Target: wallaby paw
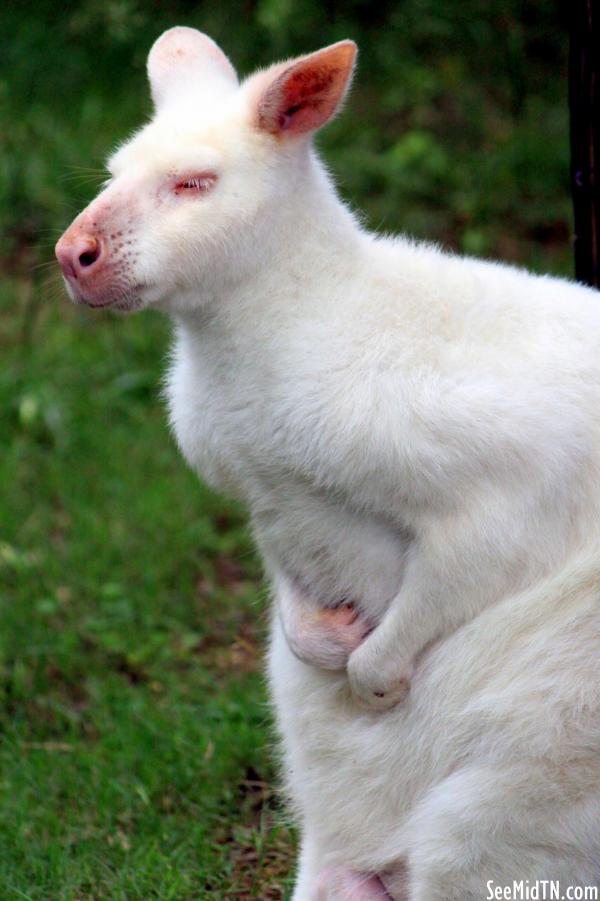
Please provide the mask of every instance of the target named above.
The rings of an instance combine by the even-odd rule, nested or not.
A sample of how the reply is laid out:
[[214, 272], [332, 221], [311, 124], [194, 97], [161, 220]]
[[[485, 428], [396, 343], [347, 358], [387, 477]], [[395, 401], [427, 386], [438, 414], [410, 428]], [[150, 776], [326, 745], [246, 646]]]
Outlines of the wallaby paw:
[[393, 669], [378, 666], [377, 656], [372, 653], [372, 649], [365, 644], [354, 651], [349, 658], [347, 670], [351, 690], [354, 698], [360, 706], [375, 711], [385, 711], [403, 702], [406, 698], [410, 690], [412, 671], [412, 666], [403, 665], [399, 662]]

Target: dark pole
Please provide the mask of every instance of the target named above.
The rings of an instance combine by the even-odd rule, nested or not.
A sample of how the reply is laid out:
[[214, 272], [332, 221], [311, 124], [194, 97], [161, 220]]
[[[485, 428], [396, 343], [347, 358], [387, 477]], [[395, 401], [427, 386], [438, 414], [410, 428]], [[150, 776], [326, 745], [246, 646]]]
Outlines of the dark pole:
[[578, 281], [600, 289], [600, 30], [600, 0], [571, 0], [571, 34], [569, 68], [570, 139], [571, 147], [571, 182], [574, 212], [574, 230], [575, 274]]

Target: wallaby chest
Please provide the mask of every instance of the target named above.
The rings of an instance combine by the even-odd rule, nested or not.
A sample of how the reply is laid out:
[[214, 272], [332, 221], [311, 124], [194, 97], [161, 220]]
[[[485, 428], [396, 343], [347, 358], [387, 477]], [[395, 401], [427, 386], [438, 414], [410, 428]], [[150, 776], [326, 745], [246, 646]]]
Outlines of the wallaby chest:
[[[205, 353], [185, 342], [175, 352], [168, 390], [172, 424], [179, 444], [189, 464], [211, 485], [239, 497], [250, 509], [255, 536], [265, 558], [302, 583], [321, 603], [335, 603], [348, 595], [371, 606], [385, 604], [397, 590], [401, 577], [408, 540], [406, 533], [380, 518], [353, 507], [351, 498], [322, 489], [299, 464], [303, 438], [300, 416], [296, 435], [291, 407], [304, 405], [296, 386], [286, 390], [277, 380], [267, 358], [251, 367], [227, 365], [225, 359], [209, 350]], [[309, 427], [318, 430], [318, 423], [313, 420]]]

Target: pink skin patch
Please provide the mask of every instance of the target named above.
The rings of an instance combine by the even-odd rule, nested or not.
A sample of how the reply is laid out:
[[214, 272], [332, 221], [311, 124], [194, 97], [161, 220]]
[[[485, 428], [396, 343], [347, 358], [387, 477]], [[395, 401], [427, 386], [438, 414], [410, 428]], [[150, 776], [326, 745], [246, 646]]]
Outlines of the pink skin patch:
[[339, 607], [319, 609], [316, 614], [316, 623], [321, 625], [323, 629], [347, 651], [348, 655], [357, 648], [372, 630], [372, 626], [365, 620], [352, 603], [346, 603]]
[[284, 618], [284, 628], [288, 644], [297, 657], [307, 664], [331, 671], [340, 671], [345, 669], [350, 655], [364, 640], [373, 628], [373, 624], [367, 621], [350, 602], [334, 608], [313, 607], [299, 592], [297, 599], [297, 604], [292, 607], [295, 615]]
[[386, 890], [380, 879], [374, 875], [364, 874], [348, 869], [331, 867], [322, 871], [317, 878], [317, 892], [316, 897], [317, 901], [395, 901]]

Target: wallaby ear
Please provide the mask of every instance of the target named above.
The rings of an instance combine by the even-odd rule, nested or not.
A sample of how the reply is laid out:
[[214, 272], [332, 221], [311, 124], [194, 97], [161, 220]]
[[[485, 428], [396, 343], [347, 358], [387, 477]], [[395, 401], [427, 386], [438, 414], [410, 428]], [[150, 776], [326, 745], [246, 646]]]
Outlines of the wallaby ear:
[[352, 40], [344, 40], [295, 61], [277, 65], [258, 76], [260, 87], [257, 112], [258, 126], [262, 129], [274, 134], [300, 135], [314, 131], [331, 119], [339, 108], [349, 87], [357, 52], [357, 45]]
[[167, 29], [156, 41], [149, 52], [147, 67], [153, 100], [157, 107], [161, 106], [169, 96], [181, 89], [199, 82], [213, 81], [215, 88], [237, 86], [238, 81], [236, 72], [228, 58], [213, 40], [198, 30], [182, 26]]

